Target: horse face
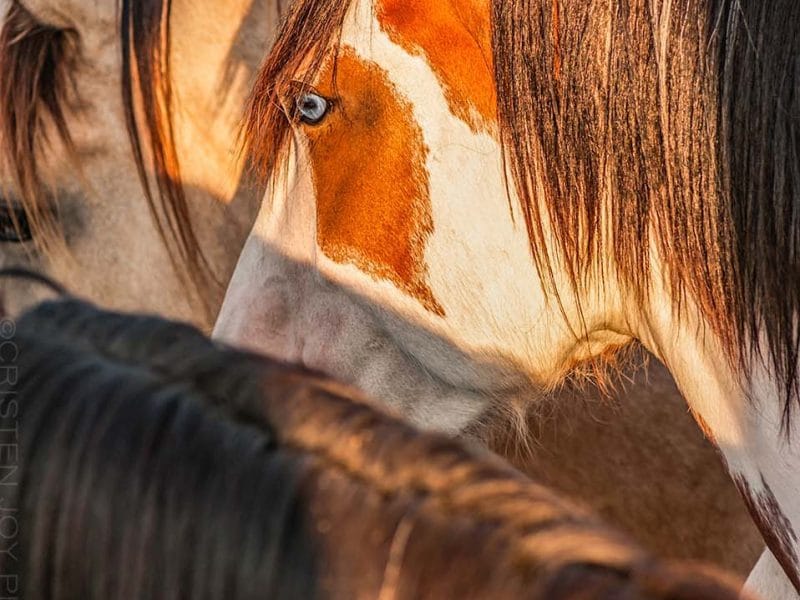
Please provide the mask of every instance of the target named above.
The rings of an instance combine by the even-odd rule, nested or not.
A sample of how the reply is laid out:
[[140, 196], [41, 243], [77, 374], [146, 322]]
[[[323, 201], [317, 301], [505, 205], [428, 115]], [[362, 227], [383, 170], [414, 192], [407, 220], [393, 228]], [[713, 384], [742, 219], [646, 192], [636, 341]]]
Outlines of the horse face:
[[274, 174], [260, 213], [231, 284], [215, 333], [224, 338], [326, 371], [395, 404], [420, 423], [456, 431], [491, 400], [528, 394], [555, 381], [577, 360], [609, 343], [620, 344], [623, 337], [599, 327], [612, 301], [601, 314], [584, 313], [594, 334], [588, 349], [574, 334], [582, 329], [575, 303], [565, 293], [563, 308], [547, 300], [531, 256], [525, 223], [506, 184], [495, 114], [488, 2], [355, 2], [346, 16], [338, 53], [331, 52], [309, 86], [288, 82], [281, 86], [278, 99], [292, 125], [288, 156]]
[[[16, 239], [11, 226], [0, 244], [0, 259], [4, 265], [28, 265], [62, 281], [73, 292], [110, 306], [159, 312], [211, 326], [199, 295], [205, 296], [209, 310], [215, 311], [222, 299], [222, 289], [210, 283], [194, 295], [182, 267], [174, 268], [167, 247], [150, 212], [131, 148], [120, 89], [122, 65], [119, 35], [120, 22], [116, 2], [88, 8], [86, 2], [33, 1], [7, 4], [16, 13], [16, 24], [69, 36], [69, 46], [56, 65], [73, 84], [64, 85], [59, 101], [74, 144], [73, 161], [45, 110], [41, 110], [43, 126], [36, 132], [36, 152], [31, 160], [37, 165], [44, 212], [55, 214], [52, 231], [33, 231], [32, 239]], [[172, 109], [175, 153], [180, 166], [164, 175], [184, 183], [189, 214], [198, 242], [218, 280], [227, 281], [256, 212], [258, 197], [253, 191], [238, 191], [241, 168], [233, 158], [236, 125], [249, 85], [249, 80], [263, 52], [277, 13], [273, 0], [205, 3], [203, 11], [193, 10], [191, 3], [173, 2], [171, 24]], [[1, 160], [0, 193], [19, 213], [24, 201], [15, 184], [10, 160]], [[35, 299], [36, 291], [15, 282], [7, 285], [3, 297], [12, 310]], [[139, 134], [151, 183], [155, 182], [148, 129], [141, 126]], [[141, 118], [143, 102], [140, 97], [135, 108]], [[138, 3], [143, 11], [154, 2]], [[4, 223], [11, 219], [6, 213], [0, 217]]]
[[[282, 63], [267, 60], [268, 81], [256, 89], [293, 118], [291, 149], [283, 169], [274, 170], [274, 152], [264, 163], [275, 177], [233, 279], [217, 327], [218, 334], [324, 370], [396, 403], [418, 422], [456, 430], [491, 399], [501, 401], [531, 385], [552, 383], [576, 360], [636, 336], [668, 364], [699, 421], [721, 450], [778, 561], [800, 591], [798, 449], [781, 439], [782, 412], [795, 369], [797, 297], [778, 288], [796, 265], [796, 223], [785, 218], [796, 203], [788, 182], [798, 171], [786, 154], [784, 131], [796, 131], [798, 122], [786, 108], [799, 96], [785, 57], [797, 56], [796, 4], [787, 0], [778, 11], [756, 0], [713, 8], [704, 3], [632, 2], [625, 5], [584, 2], [494, 2], [496, 56], [505, 60], [495, 83], [503, 91], [500, 125], [482, 92], [493, 88], [487, 40], [489, 9], [486, 2], [398, 2], [355, 0], [345, 20], [340, 51], [314, 81], [314, 92], [293, 94], [269, 86]], [[500, 136], [512, 157], [514, 182], [521, 196], [506, 197]], [[300, 2], [292, 25], [316, 9], [335, 11], [335, 2]], [[255, 102], [251, 115], [272, 125], [270, 102]], [[770, 80], [780, 92], [757, 99], [748, 90]], [[303, 40], [300, 30], [277, 41], [278, 49]], [[529, 234], [536, 263], [552, 266], [552, 278], [532, 267]], [[753, 194], [752, 173], [765, 174], [758, 182], [768, 193]], [[526, 111], [517, 127], [509, 126], [514, 106]], [[792, 243], [774, 245], [776, 230]], [[748, 374], [740, 373], [743, 360], [755, 363]]]

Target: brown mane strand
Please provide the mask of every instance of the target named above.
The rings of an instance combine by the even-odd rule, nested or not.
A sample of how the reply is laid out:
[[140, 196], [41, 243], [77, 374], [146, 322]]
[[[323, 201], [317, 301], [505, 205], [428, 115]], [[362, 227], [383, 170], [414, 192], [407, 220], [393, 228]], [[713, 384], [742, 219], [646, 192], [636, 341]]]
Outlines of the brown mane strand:
[[[47, 140], [47, 123], [52, 124], [55, 132], [67, 153], [74, 158], [75, 150], [65, 116], [64, 102], [74, 93], [74, 83], [71, 78], [71, 67], [77, 57], [77, 35], [72, 31], [64, 31], [41, 24], [18, 2], [11, 2], [0, 35], [0, 154], [0, 164], [10, 177], [31, 229], [43, 233], [39, 242], [45, 248], [55, 229], [52, 212], [48, 208], [37, 161], [37, 150], [54, 140]], [[10, 214], [19, 234], [21, 226], [12, 210]], [[7, 197], [8, 209], [13, 201]]]
[[[180, 167], [175, 144], [172, 116], [173, 97], [169, 59], [170, 45], [169, 23], [172, 0], [120, 1], [120, 33], [122, 44], [122, 101], [133, 154], [144, 193], [159, 233], [169, 251], [175, 270], [194, 291], [197, 299], [208, 312], [205, 285], [221, 286], [206, 259], [192, 226], [187, 199], [181, 181]], [[71, 30], [62, 30], [42, 24], [18, 2], [12, 1], [0, 37], [0, 132], [4, 167], [11, 176], [17, 194], [32, 228], [42, 234], [39, 242], [46, 245], [49, 234], [59, 233], [46, 206], [42, 180], [36, 162], [42, 148], [49, 145], [45, 125], [49, 119], [69, 155], [75, 158], [76, 152], [69, 130], [65, 102], [78, 100], [72, 75], [79, 48], [78, 34]]]
[[[691, 297], [723, 344], [733, 365], [749, 375], [753, 357], [762, 360], [784, 384], [786, 424], [798, 394], [800, 284], [800, 5], [790, 0], [764, 3], [759, 0], [683, 0], [671, 3], [630, 0], [608, 4], [558, 0], [558, 23], [550, 6], [525, 0], [501, 0], [493, 4], [494, 52], [502, 141], [528, 227], [533, 257], [545, 275], [557, 255], [572, 276], [576, 290], [598, 279], [598, 254], [612, 248], [617, 274], [644, 302], [650, 281], [650, 242], [666, 261], [675, 310], [680, 311], [683, 299]], [[558, 243], [555, 252], [549, 251], [541, 223], [549, 221]], [[536, 184], [544, 188], [544, 207], [536, 202]], [[560, 77], [553, 77], [553, 63], [560, 62]], [[550, 43], [558, 27], [559, 49]]]
[[290, 133], [290, 124], [284, 111], [280, 94], [284, 85], [298, 76], [307, 84], [320, 69], [330, 50], [337, 52], [339, 35], [351, 1], [300, 1], [291, 3], [272, 50], [261, 68], [249, 100], [242, 135], [243, 148], [252, 156], [254, 166], [264, 179], [268, 179], [273, 170], [285, 155]]
[[[187, 284], [193, 285], [197, 298], [208, 312], [207, 294], [202, 288], [205, 284], [222, 285], [213, 272], [203, 252], [192, 225], [187, 199], [181, 181], [180, 167], [175, 144], [172, 115], [173, 96], [170, 63], [170, 17], [173, 0], [122, 0], [120, 30], [122, 53], [122, 95], [126, 124], [139, 176], [148, 205], [159, 232], [167, 247], [176, 272], [187, 277]], [[154, 182], [148, 172], [148, 157], [152, 162]], [[148, 144], [145, 150], [143, 139]]]

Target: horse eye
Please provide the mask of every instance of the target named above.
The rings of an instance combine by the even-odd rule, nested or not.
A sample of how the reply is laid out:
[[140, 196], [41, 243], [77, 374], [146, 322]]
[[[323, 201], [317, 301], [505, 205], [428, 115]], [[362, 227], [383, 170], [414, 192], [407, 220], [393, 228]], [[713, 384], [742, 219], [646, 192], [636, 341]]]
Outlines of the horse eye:
[[33, 237], [28, 219], [25, 210], [21, 207], [10, 205], [0, 199], [0, 243], [22, 243], [32, 241]]
[[319, 124], [328, 113], [331, 105], [330, 101], [315, 93], [309, 92], [301, 95], [296, 102], [296, 107], [299, 120], [305, 124], [314, 125]]

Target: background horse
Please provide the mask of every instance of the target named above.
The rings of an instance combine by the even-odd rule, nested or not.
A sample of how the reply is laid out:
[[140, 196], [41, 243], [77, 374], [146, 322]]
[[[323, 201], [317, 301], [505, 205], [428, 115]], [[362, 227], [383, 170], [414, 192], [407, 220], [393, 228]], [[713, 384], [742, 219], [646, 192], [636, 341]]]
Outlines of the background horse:
[[[710, 599], [739, 598], [735, 589], [714, 573], [660, 563], [585, 513], [491, 457], [471, 451], [442, 436], [422, 433], [369, 407], [341, 386], [302, 370], [220, 348], [192, 328], [153, 318], [106, 313], [78, 301], [46, 303], [22, 318], [14, 335], [4, 329], [5, 345], [15, 349], [16, 382], [2, 384], [2, 432], [19, 452], [2, 454], [4, 521], [0, 566], [5, 595], [33, 598], [486, 598], [615, 598]], [[9, 535], [8, 518], [16, 522], [18, 536]]]
[[[0, 257], [5, 265], [28, 265], [55, 277], [72, 289], [111, 306], [157, 311], [211, 327], [243, 241], [255, 215], [259, 193], [242, 178], [242, 165], [235, 157], [236, 130], [256, 68], [273, 37], [282, 4], [279, 0], [205, 0], [201, 3], [178, 0], [154, 0], [89, 3], [78, 0], [25, 0], [0, 3], [3, 26], [0, 43]], [[16, 284], [4, 292], [10, 309], [28, 302], [36, 289]]]
[[777, 561], [800, 590], [800, 432], [792, 415], [798, 396], [800, 241], [798, 194], [800, 187], [800, 5], [793, 1], [630, 0], [608, 3], [565, 0], [436, 1], [298, 1], [263, 70], [251, 103], [248, 142], [272, 184], [240, 261], [217, 325], [218, 335], [318, 366], [396, 404], [418, 421], [457, 432], [491, 405], [537, 397], [525, 389], [548, 389], [588, 358], [599, 360], [638, 339], [670, 368], [703, 430], [716, 444]]

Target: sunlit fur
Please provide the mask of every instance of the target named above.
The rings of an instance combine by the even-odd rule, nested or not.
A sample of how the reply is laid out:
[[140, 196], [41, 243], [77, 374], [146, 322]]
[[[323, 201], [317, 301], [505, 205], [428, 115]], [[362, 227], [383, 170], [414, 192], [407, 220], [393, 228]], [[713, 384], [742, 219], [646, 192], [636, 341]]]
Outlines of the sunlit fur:
[[421, 433], [367, 405], [351, 391], [309, 372], [217, 346], [192, 328], [154, 318], [108, 313], [69, 299], [43, 305], [20, 319], [13, 343], [18, 350], [16, 384], [2, 383], [2, 432], [19, 431], [17, 456], [4, 452], [0, 466], [5, 474], [4, 510], [16, 509], [19, 537], [2, 536], [0, 571], [20, 597], [61, 599], [152, 598], [500, 598], [562, 599], [627, 597], [672, 600], [739, 598], [735, 583], [713, 571], [660, 562], [574, 506], [499, 461], [442, 436]]
[[[172, 0], [157, 0], [140, 3], [122, 0], [120, 25], [122, 77], [122, 98], [127, 126], [142, 187], [163, 239], [170, 246], [177, 265], [200, 284], [207, 284], [208, 268], [190, 222], [185, 197], [180, 182], [180, 167], [177, 159], [171, 121], [172, 88], [169, 55], [169, 17]], [[0, 79], [3, 83], [2, 151], [31, 225], [44, 245], [48, 242], [46, 234], [54, 235], [53, 215], [46, 211], [43, 182], [36, 163], [40, 146], [51, 142], [46, 138], [48, 121], [52, 122], [59, 139], [80, 169], [65, 113], [80, 102], [72, 75], [80, 55], [78, 33], [73, 29], [62, 29], [40, 22], [20, 2], [12, 2], [6, 15], [0, 43]], [[146, 163], [142, 136], [154, 163], [152, 170]], [[158, 193], [153, 195], [150, 172], [154, 172]], [[138, 98], [141, 103], [144, 121], [135, 108]]]

